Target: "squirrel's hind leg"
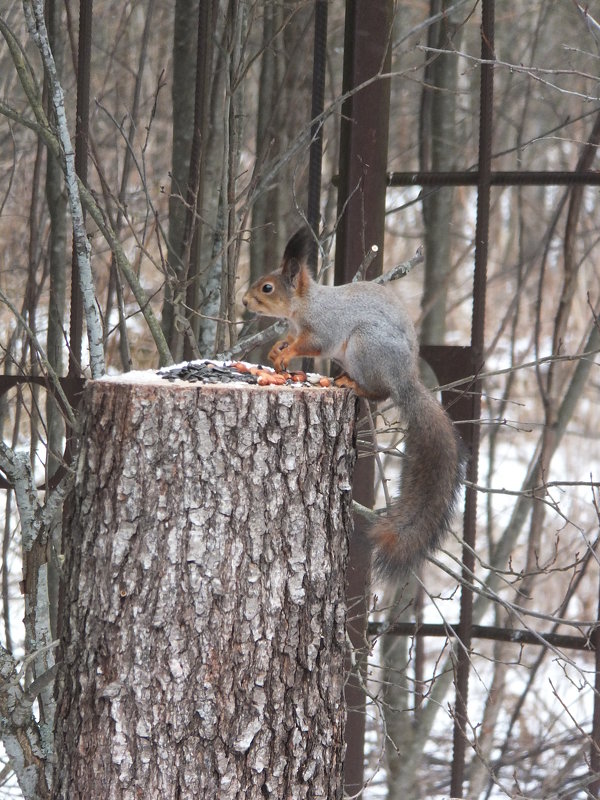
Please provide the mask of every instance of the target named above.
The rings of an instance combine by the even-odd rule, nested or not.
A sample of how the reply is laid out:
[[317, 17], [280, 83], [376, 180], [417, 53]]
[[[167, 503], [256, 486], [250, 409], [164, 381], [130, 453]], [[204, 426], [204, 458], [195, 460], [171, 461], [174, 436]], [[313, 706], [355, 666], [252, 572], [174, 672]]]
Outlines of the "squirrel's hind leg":
[[346, 373], [343, 373], [334, 379], [334, 385], [339, 388], [347, 388], [352, 390], [358, 395], [363, 397], [367, 397], [368, 395], [356, 381], [348, 376]]
[[343, 355], [339, 360], [345, 371], [345, 375], [339, 376], [345, 381], [337, 385], [343, 385], [354, 389], [358, 394], [371, 400], [384, 400], [390, 396], [390, 384], [388, 372], [389, 366], [386, 362], [385, 356], [386, 352], [385, 346], [374, 350], [373, 344], [380, 332], [376, 330], [362, 328], [354, 331], [352, 335], [347, 340]]

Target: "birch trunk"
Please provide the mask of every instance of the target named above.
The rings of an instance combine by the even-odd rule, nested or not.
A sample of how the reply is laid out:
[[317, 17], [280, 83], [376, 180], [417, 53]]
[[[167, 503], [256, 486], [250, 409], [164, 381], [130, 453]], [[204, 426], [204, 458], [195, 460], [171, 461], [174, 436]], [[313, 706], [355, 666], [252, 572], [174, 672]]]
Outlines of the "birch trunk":
[[341, 798], [345, 617], [344, 578], [347, 536], [351, 523], [349, 488], [354, 457], [354, 398], [341, 390], [208, 386], [178, 383], [128, 383], [124, 380], [90, 382], [84, 396], [85, 428], [67, 532], [68, 546], [62, 641], [64, 663], [60, 679], [55, 798], [245, 798]]

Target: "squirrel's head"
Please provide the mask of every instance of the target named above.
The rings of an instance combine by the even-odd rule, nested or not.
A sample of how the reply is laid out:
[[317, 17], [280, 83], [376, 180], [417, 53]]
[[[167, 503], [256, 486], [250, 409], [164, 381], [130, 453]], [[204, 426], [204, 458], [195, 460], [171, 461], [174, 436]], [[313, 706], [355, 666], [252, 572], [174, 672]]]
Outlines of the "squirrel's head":
[[286, 246], [280, 268], [262, 277], [253, 284], [244, 295], [242, 302], [247, 309], [261, 315], [276, 317], [290, 317], [293, 313], [293, 299], [301, 299], [305, 294], [311, 279], [308, 262], [311, 245], [314, 240], [313, 235], [308, 226], [299, 230], [291, 237]]

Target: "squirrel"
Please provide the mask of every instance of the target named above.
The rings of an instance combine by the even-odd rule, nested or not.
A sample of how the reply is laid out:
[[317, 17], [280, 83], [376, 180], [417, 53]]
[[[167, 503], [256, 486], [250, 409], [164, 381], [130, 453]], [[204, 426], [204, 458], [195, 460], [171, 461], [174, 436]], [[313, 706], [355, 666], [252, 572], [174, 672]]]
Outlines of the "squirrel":
[[418, 344], [414, 327], [403, 304], [386, 286], [369, 282], [359, 282], [332, 287], [318, 284], [313, 278], [307, 263], [313, 236], [309, 228], [301, 228], [287, 243], [280, 268], [257, 280], [244, 295], [243, 304], [247, 309], [260, 315], [286, 319], [289, 325], [288, 337], [274, 344], [268, 356], [277, 372], [286, 371], [290, 360], [303, 356], [321, 356], [332, 359], [342, 367], [343, 373], [334, 381], [335, 385], [352, 389], [359, 395], [371, 400], [391, 399], [401, 411], [406, 425], [405, 450], [399, 496], [388, 511], [368, 530], [375, 572], [383, 579], [398, 579], [436, 549], [451, 523], [464, 470], [464, 458], [461, 441], [445, 411], [420, 380], [418, 369]]

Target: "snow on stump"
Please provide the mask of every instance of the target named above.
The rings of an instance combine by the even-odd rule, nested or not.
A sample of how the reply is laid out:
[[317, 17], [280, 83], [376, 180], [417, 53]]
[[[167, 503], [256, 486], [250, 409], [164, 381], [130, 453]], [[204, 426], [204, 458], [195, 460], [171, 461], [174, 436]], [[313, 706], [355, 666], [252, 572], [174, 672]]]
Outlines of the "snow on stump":
[[351, 519], [351, 476], [354, 459], [355, 398], [345, 390], [333, 389], [168, 383], [159, 377], [143, 382], [128, 377], [89, 382], [83, 398], [84, 431], [65, 533], [66, 553], [62, 632], [63, 666], [60, 675], [55, 798], [160, 798], [261, 799], [341, 798], [344, 709], [345, 598], [344, 574]]

